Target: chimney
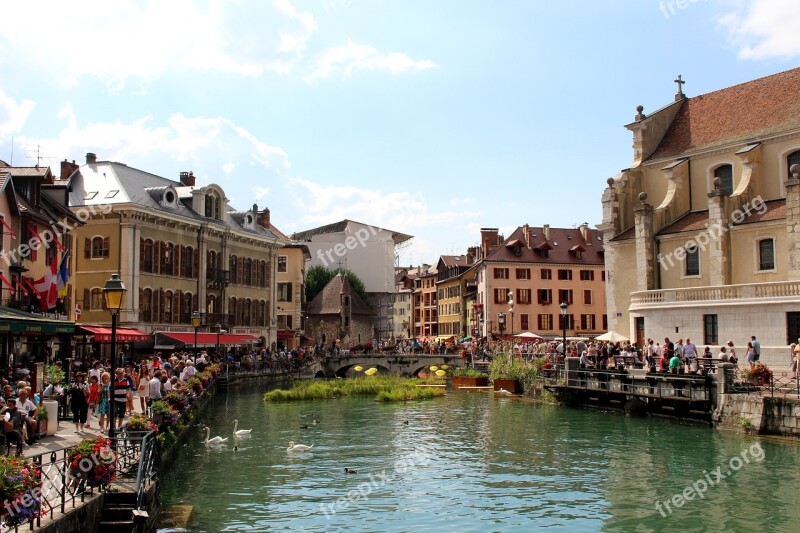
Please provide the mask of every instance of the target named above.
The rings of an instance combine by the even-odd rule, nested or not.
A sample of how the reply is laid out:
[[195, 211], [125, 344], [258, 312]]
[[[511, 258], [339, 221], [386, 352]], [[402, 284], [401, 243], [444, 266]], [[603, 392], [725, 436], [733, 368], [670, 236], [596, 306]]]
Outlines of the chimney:
[[70, 163], [66, 159], [61, 162], [61, 166], [59, 180], [65, 180], [69, 178], [79, 168], [76, 164], [74, 160]]
[[545, 224], [544, 226], [543, 224], [543, 232], [545, 239], [546, 240], [550, 240], [550, 228], [549, 224]]
[[531, 234], [529, 225], [526, 223], [523, 227], [523, 235], [526, 247], [531, 250]]
[[180, 172], [180, 181], [182, 185], [192, 187], [196, 185], [195, 178], [192, 171], [186, 172]]
[[258, 215], [258, 207], [256, 203], [254, 203], [252, 208], [252, 212], [256, 215]]
[[97, 158], [95, 153], [90, 152], [86, 154], [86, 164], [94, 164], [97, 162]]
[[498, 228], [481, 228], [481, 243], [482, 257], [486, 258], [497, 244], [499, 237]]
[[585, 241], [589, 242], [589, 230], [588, 223], [584, 221], [579, 227], [582, 236]]
[[[270, 210], [267, 208], [265, 208], [258, 217], [257, 222], [261, 227], [270, 228]], [[256, 207], [257, 207], [254, 203], [254, 211]]]

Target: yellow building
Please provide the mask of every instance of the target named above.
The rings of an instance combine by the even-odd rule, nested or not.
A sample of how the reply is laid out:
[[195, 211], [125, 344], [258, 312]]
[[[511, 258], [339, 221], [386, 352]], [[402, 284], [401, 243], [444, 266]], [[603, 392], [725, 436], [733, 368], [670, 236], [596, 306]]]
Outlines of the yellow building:
[[716, 345], [732, 339], [741, 353], [753, 334], [761, 341], [762, 361], [786, 365], [786, 346], [800, 338], [800, 167], [791, 168], [800, 161], [800, 69], [795, 69], [689, 99], [680, 87], [674, 101], [648, 115], [640, 105], [634, 121], [625, 127], [633, 133], [633, 162], [630, 168], [607, 180], [608, 187], [603, 194], [603, 231], [606, 254], [609, 327], [636, 340], [690, 337], [696, 345]]
[[465, 274], [474, 263], [475, 257], [469, 254], [458, 256], [440, 256], [437, 266], [437, 279], [436, 283], [438, 315], [438, 336], [443, 337], [454, 336], [456, 341], [466, 336], [468, 331], [466, 309], [464, 304], [467, 291], [467, 279]]
[[71, 206], [75, 212], [89, 209], [94, 213], [77, 232], [76, 284], [82, 308], [80, 325], [110, 324], [110, 315], [104, 308], [102, 288], [112, 274], [119, 273], [126, 288], [125, 303], [119, 319], [120, 326], [149, 334], [160, 332], [156, 342], [160, 346], [193, 346], [192, 314], [199, 311], [201, 318], [199, 345], [213, 348], [218, 330], [225, 334], [220, 340], [222, 345], [273, 346], [277, 339], [275, 288], [279, 249], [286, 243], [273, 229], [268, 209], [236, 211], [230, 208], [224, 190], [216, 184], [197, 186], [192, 172], [182, 172], [179, 181], [168, 179], [115, 162], [97, 160], [95, 154], [87, 154], [86, 163], [78, 168], [72, 176]]
[[303, 244], [287, 244], [278, 252], [277, 265], [277, 337], [278, 343], [290, 349], [298, 348], [304, 339], [306, 302], [305, 295], [305, 281], [306, 264], [310, 261], [311, 257], [308, 247]]

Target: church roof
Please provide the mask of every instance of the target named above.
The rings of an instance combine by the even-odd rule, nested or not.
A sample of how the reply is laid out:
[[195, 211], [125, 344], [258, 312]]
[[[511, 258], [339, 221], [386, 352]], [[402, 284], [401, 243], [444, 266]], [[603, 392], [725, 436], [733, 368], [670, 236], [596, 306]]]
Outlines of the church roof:
[[707, 228], [709, 221], [709, 214], [708, 210], [704, 210], [687, 213], [675, 221], [658, 231], [658, 235], [664, 235], [685, 232], [703, 230]]
[[357, 293], [352, 288], [347, 277], [340, 273], [331, 279], [328, 283], [312, 300], [308, 305], [308, 311], [309, 315], [340, 315], [342, 311], [341, 298], [341, 294], [346, 294], [351, 296], [351, 315], [372, 315], [372, 310]]
[[714, 147], [759, 140], [772, 135], [800, 129], [800, 67], [695, 97], [687, 98], [661, 141], [648, 160], [659, 160]]

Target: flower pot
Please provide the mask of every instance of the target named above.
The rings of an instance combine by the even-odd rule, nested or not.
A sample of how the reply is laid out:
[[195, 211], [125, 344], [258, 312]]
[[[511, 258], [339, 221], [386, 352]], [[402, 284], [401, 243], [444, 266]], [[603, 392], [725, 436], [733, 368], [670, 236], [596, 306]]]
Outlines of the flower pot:
[[493, 385], [494, 391], [498, 391], [502, 389], [511, 393], [516, 394], [522, 394], [522, 388], [521, 384], [519, 380], [507, 378], [498, 378], [493, 381]]
[[454, 388], [469, 387], [483, 387], [488, 385], [488, 376], [472, 377], [452, 376], [452, 383]]
[[58, 424], [59, 402], [52, 400], [45, 400], [43, 404], [47, 410], [48, 413], [47, 426], [46, 432], [47, 436], [54, 436], [58, 428]]
[[42, 419], [37, 421], [37, 425], [36, 438], [42, 438], [47, 435], [48, 429], [48, 423], [49, 419]]

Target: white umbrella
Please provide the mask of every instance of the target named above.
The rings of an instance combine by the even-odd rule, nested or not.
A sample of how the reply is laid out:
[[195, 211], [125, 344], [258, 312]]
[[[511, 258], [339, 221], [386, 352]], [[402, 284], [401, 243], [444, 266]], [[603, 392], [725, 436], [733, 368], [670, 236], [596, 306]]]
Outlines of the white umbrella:
[[531, 332], [525, 332], [518, 334], [514, 335], [515, 338], [534, 339], [543, 339], [543, 337]]
[[613, 343], [628, 341], [628, 338], [612, 330], [597, 337], [596, 336], [596, 340], [615, 342]]

